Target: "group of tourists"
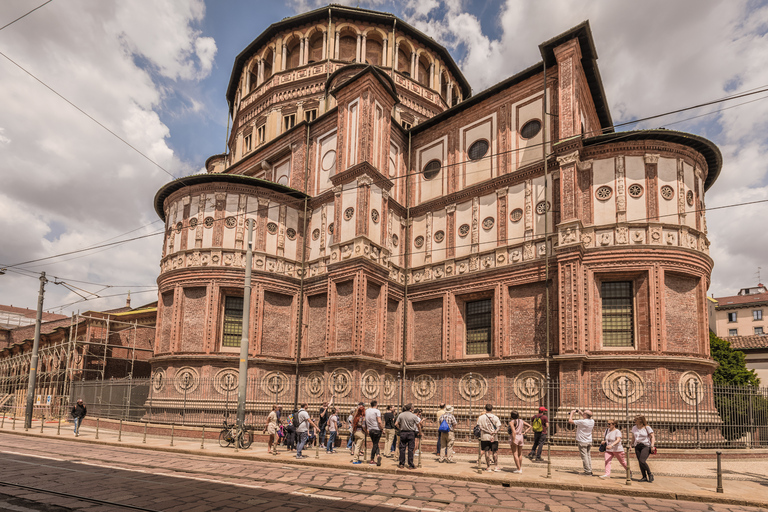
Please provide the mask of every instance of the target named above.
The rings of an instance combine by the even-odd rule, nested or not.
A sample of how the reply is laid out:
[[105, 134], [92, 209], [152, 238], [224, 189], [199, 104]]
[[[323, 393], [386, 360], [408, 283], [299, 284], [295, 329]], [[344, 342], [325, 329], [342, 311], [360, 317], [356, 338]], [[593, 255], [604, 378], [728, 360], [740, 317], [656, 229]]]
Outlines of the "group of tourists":
[[[349, 436], [346, 446], [352, 457], [351, 464], [381, 465], [382, 457], [395, 458], [397, 452], [399, 468], [415, 469], [414, 456], [424, 427], [429, 421], [418, 408], [414, 409], [413, 404], [406, 404], [396, 416], [392, 405], [385, 406], [383, 415], [377, 401], [373, 400], [367, 408], [362, 401], [350, 410], [346, 422]], [[304, 403], [290, 414], [284, 425], [281, 419], [281, 408], [275, 405], [268, 417], [265, 432], [269, 433], [268, 452], [277, 456], [277, 446], [282, 443], [291, 451], [295, 449], [297, 458], [308, 458], [302, 453], [304, 448], [318, 443], [329, 453], [336, 453], [342, 443], [340, 433], [344, 423], [332, 400], [322, 404], [316, 421], [308, 414], [308, 404]], [[533, 432], [533, 442], [527, 456], [531, 461], [542, 462], [542, 449], [547, 443], [549, 421], [547, 408], [542, 406], [527, 422], [517, 411], [512, 411], [506, 425], [515, 466], [513, 473], [522, 473], [525, 439], [526, 434]], [[500, 472], [498, 456], [499, 437], [503, 421], [493, 413], [493, 404], [487, 404], [484, 412], [477, 419], [472, 435], [479, 440], [478, 467], [485, 460], [485, 471]], [[574, 426], [577, 444], [585, 475], [593, 475], [591, 455], [595, 422], [589, 409], [575, 409], [569, 412], [568, 423]], [[455, 430], [458, 425], [452, 406], [441, 403], [436, 415], [437, 435], [436, 457], [439, 463], [454, 463]], [[638, 416], [630, 433], [630, 440], [635, 452], [642, 476], [641, 482], [653, 482], [654, 478], [647, 461], [650, 454], [656, 453], [654, 432], [643, 416]], [[610, 478], [612, 461], [616, 459], [623, 468], [627, 467], [621, 431], [616, 420], [610, 419], [603, 434], [599, 450], [605, 455], [605, 472], [600, 478]], [[379, 447], [383, 437], [384, 452]], [[368, 440], [372, 449], [367, 449]]]

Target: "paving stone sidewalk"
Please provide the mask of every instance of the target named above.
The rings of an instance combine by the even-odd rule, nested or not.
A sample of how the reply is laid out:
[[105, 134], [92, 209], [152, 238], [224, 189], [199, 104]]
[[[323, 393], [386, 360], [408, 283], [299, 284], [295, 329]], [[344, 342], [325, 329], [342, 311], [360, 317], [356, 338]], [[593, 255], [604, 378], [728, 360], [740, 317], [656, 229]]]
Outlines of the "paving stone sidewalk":
[[[638, 482], [639, 472], [634, 455], [630, 459], [630, 467], [634, 469], [634, 480], [627, 486], [625, 472], [614, 459], [613, 473], [610, 479], [597, 478], [604, 473], [602, 455], [595, 449], [592, 453], [594, 476], [583, 475], [580, 471], [581, 463], [575, 450], [571, 456], [551, 457], [551, 477], [547, 478], [548, 465], [523, 459], [523, 474], [511, 473], [515, 468], [512, 457], [504, 456], [500, 458], [501, 472], [486, 472], [484, 462], [479, 470], [476, 465], [477, 456], [473, 454], [456, 454], [454, 464], [438, 463], [435, 454], [421, 453], [421, 466], [411, 472], [421, 476], [517, 487], [582, 491], [600, 493], [764, 507], [768, 508], [768, 450], [750, 450], [750, 458], [726, 458], [722, 460], [723, 492], [717, 493], [716, 460], [713, 450], [700, 450], [701, 458], [694, 460], [665, 458], [648, 460], [656, 478], [654, 483]], [[201, 448], [201, 439], [174, 437], [172, 447], [169, 437], [147, 436], [145, 443], [142, 434], [101, 429], [97, 440], [94, 427], [82, 427], [79, 437], [74, 438], [70, 424], [63, 423], [57, 436], [57, 424], [47, 425], [41, 435], [39, 420], [26, 432], [18, 421], [13, 431], [7, 421], [0, 432], [39, 437], [73, 439], [85, 443], [94, 443], [235, 459], [258, 460], [313, 467], [342, 468], [346, 471], [378, 472], [393, 474], [411, 473], [408, 469], [398, 469], [396, 460], [384, 457], [380, 467], [366, 463], [355, 465], [351, 464], [351, 455], [343, 446], [333, 454], [327, 454], [324, 449], [305, 448], [304, 453], [308, 458], [296, 459], [294, 452], [288, 452], [281, 446], [277, 456], [267, 454], [266, 444], [254, 443], [247, 451], [220, 447], [217, 440], [207, 439]]]

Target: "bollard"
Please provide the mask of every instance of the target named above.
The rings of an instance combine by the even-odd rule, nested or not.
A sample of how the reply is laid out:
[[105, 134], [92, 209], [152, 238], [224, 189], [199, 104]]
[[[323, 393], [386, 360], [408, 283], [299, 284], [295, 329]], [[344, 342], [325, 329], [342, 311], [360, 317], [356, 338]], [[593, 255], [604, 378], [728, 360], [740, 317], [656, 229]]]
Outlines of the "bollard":
[[12, 424], [12, 430], [15, 430], [15, 421], [16, 423], [15, 412], [14, 414]]
[[57, 436], [60, 435], [61, 425], [61, 414], [59, 414], [57, 426]]
[[174, 425], [172, 422], [171, 429], [170, 446], [173, 447], [174, 445]]
[[120, 442], [121, 442], [122, 426], [123, 421], [124, 420], [120, 419], [118, 435], [118, 437], [117, 441]]
[[717, 458], [717, 486], [716, 493], [723, 493], [722, 478], [721, 456], [722, 452], [718, 451], [716, 452]]
[[99, 440], [99, 432], [100, 418], [97, 418], [96, 429], [95, 439]]
[[421, 443], [422, 439], [421, 437], [417, 440], [419, 441], [418, 446], [418, 463], [417, 467], [420, 468], [422, 467], [421, 461], [422, 455], [422, 450]]
[[145, 421], [143, 437], [142, 443], [145, 444], [146, 444], [147, 431], [147, 427], [148, 423], [146, 422]]
[[317, 432], [315, 440], [316, 440], [315, 451], [315, 459], [319, 459], [319, 444], [320, 446], [319, 437], [319, 432]]
[[2, 418], [0, 421], [0, 429], [4, 428], [5, 413], [3, 413]]
[[205, 431], [205, 425], [203, 425], [202, 431], [201, 444], [200, 448], [203, 449], [204, 449]]
[[40, 432], [42, 435], [44, 427], [45, 417], [46, 416], [42, 415], [41, 420], [41, 427]]

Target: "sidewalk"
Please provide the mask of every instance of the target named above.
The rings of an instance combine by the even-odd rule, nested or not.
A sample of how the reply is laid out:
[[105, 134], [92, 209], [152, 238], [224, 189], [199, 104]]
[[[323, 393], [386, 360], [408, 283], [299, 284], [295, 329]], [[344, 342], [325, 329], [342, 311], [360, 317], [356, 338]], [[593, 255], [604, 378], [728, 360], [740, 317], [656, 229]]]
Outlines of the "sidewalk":
[[[551, 478], [547, 478], [547, 463], [534, 463], [524, 458], [522, 475], [511, 473], [515, 468], [513, 458], [505, 456], [500, 457], [501, 472], [488, 472], [476, 469], [476, 454], [455, 454], [455, 464], [439, 463], [433, 454], [422, 453], [420, 460], [422, 466], [416, 470], [398, 469], [396, 460], [383, 457], [381, 467], [365, 463], [353, 466], [350, 454], [343, 446], [334, 454], [327, 454], [324, 449], [305, 448], [304, 453], [309, 458], [296, 460], [294, 452], [287, 452], [281, 445], [278, 456], [268, 455], [265, 443], [255, 443], [247, 451], [220, 447], [217, 440], [208, 437], [219, 433], [207, 430], [203, 448], [202, 438], [174, 437], [172, 447], [170, 437], [148, 435], [145, 443], [143, 433], [123, 431], [118, 442], [118, 432], [101, 428], [96, 439], [96, 428], [89, 426], [81, 427], [80, 437], [73, 437], [72, 424], [63, 422], [58, 436], [56, 422], [46, 423], [44, 433], [40, 434], [40, 420], [35, 421], [29, 431], [23, 430], [23, 422], [17, 421], [14, 431], [9, 417], [1, 430], [2, 433], [98, 444], [191, 454], [202, 456], [234, 458], [310, 466], [401, 475], [405, 474], [508, 486], [593, 492], [598, 493], [762, 507], [768, 507], [768, 450], [750, 450], [750, 458], [722, 459], [723, 493], [717, 493], [716, 459], [713, 451], [701, 451], [700, 459], [648, 459], [655, 476], [654, 483], [637, 482], [640, 476], [634, 453], [630, 458], [630, 467], [634, 472], [632, 484], [627, 486], [624, 469], [614, 460], [612, 477], [608, 479], [597, 478], [603, 474], [603, 457], [596, 449], [592, 451], [594, 477], [580, 474], [581, 462], [575, 450], [572, 456], [553, 456], [551, 460]], [[419, 464], [418, 455], [414, 463]]]

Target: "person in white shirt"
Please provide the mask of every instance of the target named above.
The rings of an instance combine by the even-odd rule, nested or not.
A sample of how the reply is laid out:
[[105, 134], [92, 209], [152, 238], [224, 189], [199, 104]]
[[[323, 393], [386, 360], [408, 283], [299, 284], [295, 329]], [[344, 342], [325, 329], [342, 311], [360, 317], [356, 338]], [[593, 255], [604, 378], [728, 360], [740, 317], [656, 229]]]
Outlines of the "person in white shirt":
[[647, 463], [648, 456], [655, 451], [655, 435], [653, 430], [648, 424], [644, 416], [637, 416], [635, 419], [635, 425], [631, 431], [631, 438], [642, 475], [641, 482], [654, 482], [654, 477]]
[[[498, 434], [501, 426], [501, 422], [497, 416], [492, 413], [493, 408], [492, 404], [485, 405], [485, 413], [478, 417], [477, 424], [480, 428], [481, 435], [480, 438], [481, 451], [485, 453], [486, 465], [486, 471], [500, 471], [498, 463]], [[494, 469], [491, 469], [491, 461], [493, 461]]]
[[379, 447], [379, 442], [382, 434], [383, 428], [381, 413], [378, 407], [378, 402], [373, 400], [370, 407], [365, 411], [365, 421], [368, 434], [372, 442], [372, 446], [369, 464], [381, 465], [381, 457]]
[[626, 470], [627, 468], [622, 440], [621, 430], [617, 428], [618, 424], [617, 420], [609, 420], [607, 424], [608, 426], [604, 435], [605, 451], [605, 474], [600, 477], [605, 479], [610, 478], [611, 470], [611, 462], [614, 457], [618, 460], [622, 467]]
[[[592, 411], [588, 409], [581, 410], [576, 408], [570, 412], [568, 423], [575, 425], [576, 429], [576, 440], [581, 458], [585, 475], [592, 476], [591, 457], [590, 451], [592, 444], [592, 433], [595, 423], [592, 417]], [[583, 417], [574, 421], [573, 416], [578, 412]]]

